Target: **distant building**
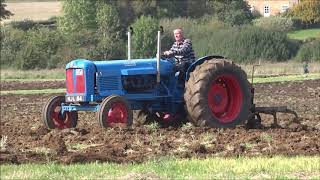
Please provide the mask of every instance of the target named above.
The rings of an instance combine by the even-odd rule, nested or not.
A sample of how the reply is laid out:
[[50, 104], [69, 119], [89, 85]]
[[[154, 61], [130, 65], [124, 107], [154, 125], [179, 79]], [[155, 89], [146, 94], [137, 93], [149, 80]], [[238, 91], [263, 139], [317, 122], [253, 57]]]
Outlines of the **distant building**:
[[286, 11], [290, 8], [296, 4], [297, 4], [301, 1], [299, 0], [246, 0], [250, 6], [251, 7], [251, 11], [258, 11], [262, 16], [266, 17], [273, 16], [277, 15]]

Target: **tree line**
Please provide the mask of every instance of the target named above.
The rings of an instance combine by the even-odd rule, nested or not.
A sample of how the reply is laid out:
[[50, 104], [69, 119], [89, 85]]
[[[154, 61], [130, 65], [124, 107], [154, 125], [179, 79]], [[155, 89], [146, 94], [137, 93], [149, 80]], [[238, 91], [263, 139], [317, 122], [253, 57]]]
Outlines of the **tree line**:
[[[165, 30], [162, 40], [163, 49], [169, 48], [173, 42], [172, 30], [177, 27], [183, 28], [187, 37], [192, 39], [195, 50], [198, 57], [211, 54], [217, 54], [229, 57], [239, 62], [250, 62], [260, 59], [275, 61], [281, 61], [295, 58], [297, 54], [310, 54], [297, 52], [304, 43], [288, 39], [285, 31], [295, 29], [297, 24], [315, 24], [319, 22], [316, 15], [306, 21], [299, 17], [296, 8], [280, 17], [271, 18], [268, 22], [263, 19], [257, 19], [257, 15], [252, 14], [246, 1], [241, 0], [135, 0], [63, 0], [62, 16], [53, 19], [57, 22], [56, 28], [44, 27], [40, 24], [31, 21], [13, 22], [1, 29], [1, 65], [5, 67], [14, 67], [23, 69], [63, 67], [67, 61], [77, 58], [84, 58], [93, 60], [114, 59], [126, 59], [126, 33], [131, 25], [134, 29], [134, 33], [132, 41], [133, 58], [149, 58], [154, 56], [156, 51], [156, 32], [161, 24]], [[10, 16], [10, 12], [1, 11], [1, 17], [6, 18]], [[309, 51], [314, 42], [308, 41], [308, 48], [301, 48]], [[309, 5], [309, 1], [305, 1], [302, 5]], [[279, 24], [285, 24], [284, 28], [279, 28]], [[1, 8], [6, 9], [1, 0]], [[292, 17], [299, 19], [297, 23]], [[318, 7], [316, 2], [314, 7]]]

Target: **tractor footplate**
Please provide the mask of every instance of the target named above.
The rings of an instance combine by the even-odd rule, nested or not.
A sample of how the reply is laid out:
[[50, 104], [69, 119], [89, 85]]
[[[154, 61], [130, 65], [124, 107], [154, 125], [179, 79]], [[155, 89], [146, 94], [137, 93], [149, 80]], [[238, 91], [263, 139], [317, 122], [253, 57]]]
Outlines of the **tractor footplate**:
[[284, 113], [293, 114], [295, 116], [292, 122], [299, 123], [300, 123], [298, 116], [296, 112], [290, 109], [289, 109], [285, 106], [280, 106], [278, 107], [255, 107], [254, 112], [255, 116], [260, 120], [261, 123], [261, 118], [259, 114], [261, 113], [265, 114], [269, 114], [273, 116], [274, 121], [272, 127], [280, 127], [277, 121], [277, 118], [276, 113]]

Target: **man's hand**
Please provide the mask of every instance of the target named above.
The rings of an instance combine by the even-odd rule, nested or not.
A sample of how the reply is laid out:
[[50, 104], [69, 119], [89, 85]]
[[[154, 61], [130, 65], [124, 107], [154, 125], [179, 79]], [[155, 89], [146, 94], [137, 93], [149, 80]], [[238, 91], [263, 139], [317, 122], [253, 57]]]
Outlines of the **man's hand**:
[[162, 53], [164, 54], [162, 55], [169, 56], [173, 53], [170, 51], [166, 51]]
[[[166, 56], [166, 57], [172, 54], [171, 53], [170, 51], [163, 51], [165, 52], [161, 52], [163, 53], [159, 55], [162, 56]], [[157, 57], [157, 52], [156, 55]]]

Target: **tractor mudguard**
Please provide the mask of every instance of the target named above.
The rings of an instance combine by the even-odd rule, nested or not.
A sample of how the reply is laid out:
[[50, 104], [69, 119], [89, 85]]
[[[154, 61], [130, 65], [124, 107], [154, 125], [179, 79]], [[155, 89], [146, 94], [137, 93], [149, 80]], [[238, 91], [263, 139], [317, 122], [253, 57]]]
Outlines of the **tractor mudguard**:
[[197, 66], [201, 64], [206, 60], [213, 59], [224, 59], [225, 57], [217, 55], [212, 55], [208, 56], [205, 56], [200, 58], [194, 62], [190, 65], [186, 72], [185, 78], [186, 82], [189, 78], [189, 75], [196, 67]]

